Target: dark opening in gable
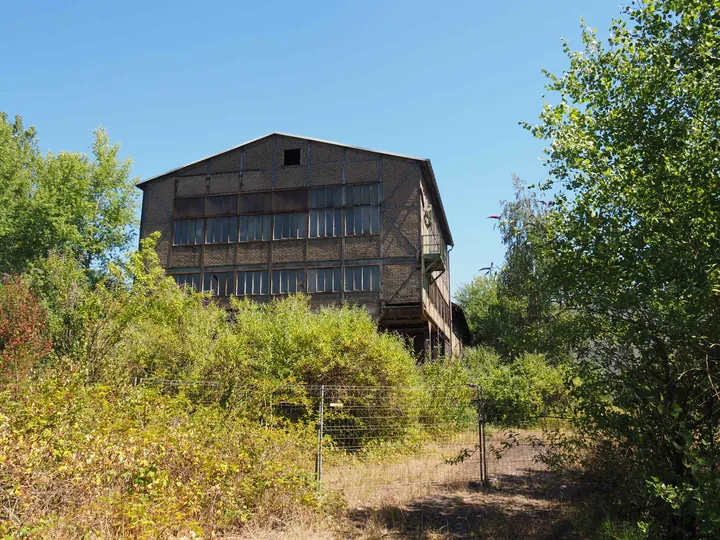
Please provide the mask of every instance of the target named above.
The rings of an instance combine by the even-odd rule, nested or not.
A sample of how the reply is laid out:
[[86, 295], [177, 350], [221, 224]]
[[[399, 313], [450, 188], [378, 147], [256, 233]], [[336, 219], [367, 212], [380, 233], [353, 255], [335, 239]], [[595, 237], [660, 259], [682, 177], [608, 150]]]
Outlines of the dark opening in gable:
[[284, 166], [296, 165], [300, 165], [301, 159], [301, 149], [284, 149]]

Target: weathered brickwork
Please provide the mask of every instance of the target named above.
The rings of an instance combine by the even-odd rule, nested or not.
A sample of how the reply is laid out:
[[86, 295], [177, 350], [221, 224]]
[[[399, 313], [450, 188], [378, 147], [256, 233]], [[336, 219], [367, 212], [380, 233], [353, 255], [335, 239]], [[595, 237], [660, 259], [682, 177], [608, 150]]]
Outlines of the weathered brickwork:
[[308, 241], [308, 252], [307, 257], [309, 261], [328, 261], [341, 259], [341, 253], [342, 243], [340, 238], [328, 238], [326, 239], [315, 239]]
[[[315, 268], [339, 268], [338, 272], [355, 272], [335, 285], [335, 292], [314, 292], [311, 301], [313, 305], [339, 305], [344, 302], [363, 305], [385, 327], [406, 334], [413, 344], [436, 344], [450, 339], [450, 291], [449, 266], [442, 272], [425, 273], [423, 235], [441, 238], [444, 245], [452, 243], [429, 162], [315, 140], [274, 134], [152, 179], [139, 185], [144, 192], [141, 222], [141, 238], [159, 230], [161, 237], [157, 249], [161, 262], [170, 272], [201, 273], [217, 268], [222, 272], [303, 270], [308, 282]], [[336, 206], [327, 213], [340, 216], [330, 221], [318, 238], [311, 237], [310, 222], [305, 222], [297, 239], [273, 239], [272, 225], [279, 217], [277, 204], [283, 204], [283, 211], [311, 215], [313, 202], [310, 190], [316, 186], [377, 185], [379, 197], [371, 201], [379, 225], [371, 225], [365, 209]], [[230, 235], [205, 244], [205, 233], [210, 234], [210, 221], [184, 209], [176, 216], [176, 197], [206, 197], [213, 195], [227, 195], [211, 201], [224, 201], [232, 221], [223, 221], [216, 216], [228, 216], [227, 210], [210, 215], [210, 204], [196, 199], [216, 227], [236, 227]], [[189, 240], [187, 232], [174, 234], [174, 224], [178, 219], [199, 220], [184, 222], [194, 229]], [[355, 234], [345, 234], [345, 215], [354, 216]], [[277, 194], [286, 189], [293, 199], [289, 202]], [[361, 215], [368, 232], [357, 232]], [[271, 296], [252, 296], [257, 301], [267, 301]], [[258, 231], [265, 227], [263, 219], [267, 219], [271, 229]], [[300, 160], [285, 165], [286, 149], [288, 160]], [[194, 201], [184, 198], [185, 208]], [[357, 201], [355, 205], [369, 204]]]
[[273, 242], [272, 247], [273, 251], [272, 255], [273, 261], [280, 262], [303, 262], [305, 259], [304, 255], [305, 251], [305, 240], [284, 240]]

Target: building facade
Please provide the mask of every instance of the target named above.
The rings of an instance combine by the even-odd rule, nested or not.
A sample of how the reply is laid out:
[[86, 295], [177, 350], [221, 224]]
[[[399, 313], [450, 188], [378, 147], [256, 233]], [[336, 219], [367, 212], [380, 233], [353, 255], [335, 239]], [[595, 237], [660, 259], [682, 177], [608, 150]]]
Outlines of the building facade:
[[157, 249], [163, 267], [179, 282], [221, 297], [248, 296], [260, 302], [296, 292], [308, 292], [314, 305], [361, 304], [375, 317], [381, 327], [402, 333], [418, 352], [435, 353], [454, 349], [448, 248], [453, 242], [430, 161], [296, 136], [275, 133], [141, 182], [138, 186], [143, 192], [140, 238], [160, 231]]

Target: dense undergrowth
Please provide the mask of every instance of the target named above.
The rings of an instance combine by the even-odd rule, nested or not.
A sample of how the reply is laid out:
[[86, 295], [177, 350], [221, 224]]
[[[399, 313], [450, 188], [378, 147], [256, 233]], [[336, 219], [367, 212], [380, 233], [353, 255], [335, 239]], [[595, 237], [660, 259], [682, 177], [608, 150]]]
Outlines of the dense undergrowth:
[[[313, 472], [318, 385], [335, 387], [335, 400], [368, 401], [387, 413], [378, 430], [358, 429], [365, 420], [348, 409], [328, 412], [327, 422], [342, 422], [363, 435], [351, 443], [363, 451], [389, 454], [432, 437], [434, 402], [455, 392], [456, 402], [467, 408], [478, 384], [500, 389], [513, 382], [513, 371], [488, 350], [471, 351], [463, 357], [420, 365], [399, 336], [380, 332], [365, 310], [350, 306], [312, 310], [306, 297], [293, 297], [263, 305], [234, 299], [229, 310], [192, 291], [181, 289], [163, 274], [150, 238], [139, 252], [131, 256], [125, 271], [113, 267], [102, 281], [91, 283], [74, 259], [54, 254], [24, 275], [5, 278], [0, 289], [0, 359], [3, 377], [0, 392], [0, 535], [78, 537], [92, 534], [110, 537], [171, 536], [192, 531], [201, 535], [236, 530], [271, 515], [279, 519], [298, 511], [327, 512], [337, 508], [337, 499], [317, 486]], [[503, 402], [532, 417], [540, 395], [530, 383], [504, 395]], [[556, 385], [558, 373], [537, 356], [526, 356], [524, 368]], [[341, 447], [343, 442], [327, 440], [328, 447]], [[457, 416], [458, 430], [467, 419]], [[438, 420], [435, 425], [453, 429]]]

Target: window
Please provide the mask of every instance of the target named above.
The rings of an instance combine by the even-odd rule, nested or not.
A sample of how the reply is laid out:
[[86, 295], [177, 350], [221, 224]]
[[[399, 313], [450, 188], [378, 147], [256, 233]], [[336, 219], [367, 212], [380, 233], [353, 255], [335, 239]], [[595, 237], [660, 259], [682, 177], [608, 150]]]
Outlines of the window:
[[376, 234], [380, 231], [379, 212], [378, 206], [356, 206], [354, 207], [348, 207], [346, 211], [346, 235]]
[[237, 217], [232, 217], [210, 218], [207, 219], [206, 235], [206, 244], [221, 243], [233, 243], [237, 241]]
[[202, 217], [204, 214], [204, 206], [205, 200], [201, 196], [196, 198], [181, 198], [175, 200], [175, 217], [179, 218], [198, 217]]
[[202, 290], [201, 289], [201, 276], [198, 272], [197, 274], [180, 274], [172, 275], [178, 285], [181, 287], [191, 287], [198, 291]]
[[202, 244], [203, 236], [203, 229], [204, 219], [191, 219], [189, 220], [176, 220], [174, 223], [174, 230], [173, 245], [198, 245]]
[[320, 187], [311, 189], [310, 206], [312, 208], [338, 208], [342, 206], [342, 202], [343, 186], [335, 186], [333, 187]]
[[275, 222], [273, 239], [292, 239], [305, 238], [306, 234], [306, 212], [297, 212], [295, 213], [276, 214], [274, 217]]
[[304, 284], [305, 280], [304, 270], [273, 270], [272, 294], [287, 294], [299, 292], [303, 292], [305, 288]]
[[370, 185], [365, 185], [347, 186], [346, 196], [347, 200], [347, 206], [354, 206], [377, 205], [379, 201], [379, 184], [374, 184]]
[[308, 271], [308, 292], [312, 293], [321, 292], [340, 292], [342, 287], [341, 272], [341, 267], [334, 268], [310, 269]]
[[372, 291], [379, 290], [379, 266], [355, 266], [345, 268], [345, 291], [349, 292], [356, 291]]
[[274, 211], [279, 212], [305, 210], [307, 207], [307, 191], [305, 188], [300, 190], [292, 190], [278, 191], [274, 193]]
[[284, 165], [287, 166], [296, 165], [300, 165], [301, 161], [301, 149], [284, 149]]
[[240, 222], [240, 232], [239, 239], [241, 242], [248, 241], [262, 241], [270, 239], [271, 229], [271, 214], [266, 214], [264, 215], [260, 215], [242, 216], [239, 218]]
[[233, 282], [234, 273], [229, 273], [222, 272], [220, 273], [207, 273], [203, 274], [203, 291], [208, 292], [215, 296], [228, 296], [232, 294], [234, 289]]
[[208, 197], [206, 200], [206, 216], [213, 216], [233, 214], [238, 214], [238, 199], [236, 195], [231, 195], [229, 196], [218, 196]]
[[374, 184], [370, 185], [348, 186], [346, 192], [347, 205], [345, 227], [345, 235], [377, 234], [380, 229], [379, 209], [378, 205], [379, 199], [379, 184]]
[[342, 236], [342, 222], [340, 209], [326, 208], [324, 209], [310, 210], [310, 231], [309, 238], [326, 237]]
[[237, 291], [237, 295], [268, 295], [268, 271], [251, 271], [249, 272], [238, 272]]
[[271, 213], [272, 209], [272, 193], [252, 193], [248, 194], [242, 195], [241, 200], [241, 214]]

